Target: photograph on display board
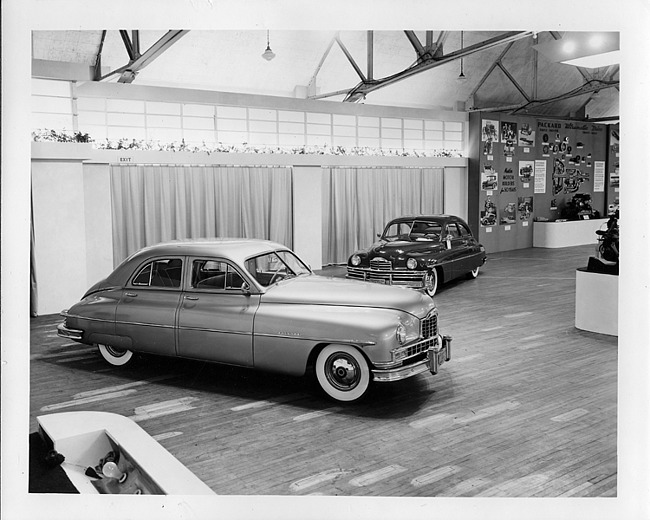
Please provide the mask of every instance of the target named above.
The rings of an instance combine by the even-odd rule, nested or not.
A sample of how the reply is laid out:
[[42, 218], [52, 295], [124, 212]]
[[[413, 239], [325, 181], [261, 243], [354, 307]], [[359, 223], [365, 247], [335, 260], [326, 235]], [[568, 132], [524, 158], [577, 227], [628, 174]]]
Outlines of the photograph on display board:
[[497, 224], [497, 210], [496, 206], [489, 196], [488, 196], [484, 204], [484, 208], [481, 212], [480, 224], [484, 227], [489, 227]]
[[527, 197], [518, 197], [518, 203], [517, 208], [520, 220], [524, 221], [530, 220], [532, 216], [533, 210], [533, 199], [532, 195]]
[[503, 141], [504, 143], [504, 156], [507, 157], [513, 157], [515, 153], [515, 141], [510, 139]]
[[552, 176], [553, 188], [553, 195], [556, 195], [560, 193], [569, 194], [575, 193], [579, 190], [582, 183], [590, 179], [589, 173], [585, 172], [578, 168], [566, 168], [564, 161], [555, 158]]
[[528, 123], [522, 123], [518, 133], [518, 146], [535, 146], [535, 132]]
[[513, 202], [508, 202], [503, 209], [501, 213], [500, 224], [507, 225], [516, 223], [516, 217], [517, 203]]
[[614, 128], [610, 128], [610, 147], [611, 153], [616, 154], [620, 153], [619, 152], [619, 136], [618, 129]]
[[498, 173], [493, 169], [491, 165], [484, 165], [483, 170], [481, 174], [481, 184], [482, 190], [487, 191], [496, 190], [498, 187]]
[[486, 155], [492, 155], [493, 153], [493, 143], [492, 139], [489, 139], [483, 142], [483, 154]]
[[490, 141], [498, 143], [499, 141], [499, 137], [498, 132], [499, 122], [495, 120], [482, 120], [482, 141]]
[[519, 178], [522, 183], [529, 183], [534, 175], [534, 161], [519, 161]]
[[501, 141], [503, 142], [510, 141], [514, 142], [517, 138], [517, 123], [511, 122], [501, 122]]

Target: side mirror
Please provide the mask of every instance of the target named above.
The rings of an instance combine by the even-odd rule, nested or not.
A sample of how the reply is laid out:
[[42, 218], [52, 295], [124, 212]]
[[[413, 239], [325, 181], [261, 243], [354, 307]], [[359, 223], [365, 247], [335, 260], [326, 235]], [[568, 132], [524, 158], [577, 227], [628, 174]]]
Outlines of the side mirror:
[[245, 283], [242, 283], [241, 288], [242, 293], [246, 295], [251, 295], [250, 286], [247, 282], [243, 282]]

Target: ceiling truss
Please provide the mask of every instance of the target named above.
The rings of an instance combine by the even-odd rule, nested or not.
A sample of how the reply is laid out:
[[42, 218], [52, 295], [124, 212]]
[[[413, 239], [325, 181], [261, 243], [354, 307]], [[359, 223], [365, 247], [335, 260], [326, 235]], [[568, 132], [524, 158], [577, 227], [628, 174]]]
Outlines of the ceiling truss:
[[[433, 35], [431, 31], [426, 31], [426, 45], [422, 44], [416, 34], [412, 31], [405, 31], [405, 35], [415, 50], [417, 59], [413, 65], [393, 75], [380, 79], [374, 79], [370, 73], [366, 78], [345, 48], [337, 35], [336, 39], [344, 52], [361, 78], [361, 82], [353, 88], [310, 97], [314, 99], [331, 97], [345, 93], [344, 102], [357, 102], [363, 100], [368, 93], [398, 82], [420, 73], [462, 58], [469, 55], [530, 36], [533, 32], [527, 31], [507, 32], [484, 41], [444, 55], [443, 50], [443, 43], [448, 33], [442, 31], [434, 45], [433, 40]], [[372, 38], [368, 36], [368, 59], [369, 67], [372, 67]]]
[[104, 75], [100, 75], [101, 59], [101, 53], [106, 31], [103, 31], [95, 68], [95, 81], [103, 81], [119, 75], [118, 82], [123, 83], [132, 83], [135, 79], [139, 71], [145, 67], [157, 58], [189, 31], [185, 30], [170, 30], [166, 33], [155, 43], [143, 53], [140, 52], [140, 39], [138, 30], [131, 31], [131, 37], [127, 30], [120, 30], [119, 32], [124, 44], [129, 60], [127, 64]]

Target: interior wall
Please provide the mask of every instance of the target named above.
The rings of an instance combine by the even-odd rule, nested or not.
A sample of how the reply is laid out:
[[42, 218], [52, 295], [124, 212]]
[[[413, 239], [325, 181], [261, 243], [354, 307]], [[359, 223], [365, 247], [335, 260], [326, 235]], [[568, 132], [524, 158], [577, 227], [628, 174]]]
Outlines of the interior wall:
[[322, 168], [318, 166], [296, 166], [293, 170], [293, 238], [294, 250], [314, 269], [320, 269], [322, 265], [323, 252], [322, 243]]
[[32, 165], [32, 190], [36, 268], [38, 289], [38, 298], [37, 311], [39, 315], [57, 313], [78, 301], [89, 286], [87, 267], [88, 250], [86, 238], [86, 219], [83, 165], [81, 161], [34, 161]]
[[491, 113], [472, 112], [470, 116], [468, 145], [469, 163], [468, 190], [470, 227], [478, 229], [479, 239], [490, 253], [533, 247], [533, 221], [555, 221], [566, 217], [565, 208], [576, 193], [591, 195], [591, 206], [602, 216], [606, 215], [611, 182], [608, 175], [607, 125], [573, 121], [551, 120]]
[[124, 150], [97, 150], [88, 145], [66, 143], [34, 142], [32, 146], [32, 186], [34, 213], [36, 268], [39, 300], [37, 311], [39, 315], [54, 314], [78, 301], [88, 288], [113, 270], [112, 221], [109, 165], [117, 163], [170, 164], [235, 164], [246, 166], [269, 164], [288, 166], [293, 169], [294, 190], [292, 196], [294, 206], [293, 249], [315, 269], [322, 268], [322, 166], [341, 166], [440, 167], [445, 169], [445, 199], [449, 201], [445, 211], [462, 213], [467, 196], [465, 160], [456, 158], [373, 157], [317, 156], [282, 154], [202, 154]]
[[458, 216], [468, 221], [468, 181], [467, 168], [453, 167], [444, 167], [444, 213]]

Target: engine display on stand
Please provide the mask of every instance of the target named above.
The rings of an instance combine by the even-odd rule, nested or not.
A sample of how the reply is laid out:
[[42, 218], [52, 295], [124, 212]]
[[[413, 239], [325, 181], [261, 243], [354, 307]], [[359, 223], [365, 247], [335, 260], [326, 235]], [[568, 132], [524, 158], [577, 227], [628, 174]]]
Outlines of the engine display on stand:
[[620, 249], [619, 242], [619, 226], [618, 221], [619, 215], [618, 203], [609, 206], [609, 218], [603, 229], [596, 230], [598, 241], [596, 248], [596, 256], [590, 257], [587, 270], [593, 272], [618, 275], [619, 271], [619, 253]]
[[568, 201], [562, 211], [562, 218], [568, 220], [583, 220], [599, 218], [599, 212], [593, 209], [590, 194], [582, 193], [577, 193]]

